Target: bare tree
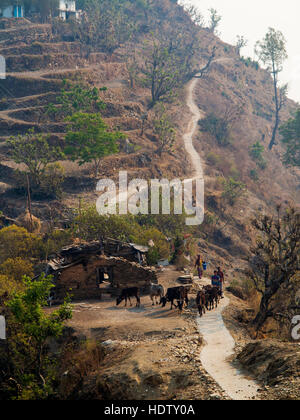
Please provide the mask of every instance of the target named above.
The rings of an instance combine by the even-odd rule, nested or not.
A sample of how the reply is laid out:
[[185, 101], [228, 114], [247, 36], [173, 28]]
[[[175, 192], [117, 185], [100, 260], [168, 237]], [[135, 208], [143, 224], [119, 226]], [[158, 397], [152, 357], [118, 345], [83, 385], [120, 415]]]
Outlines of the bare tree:
[[252, 249], [253, 256], [250, 260], [250, 269], [249, 274], [257, 290], [262, 296], [260, 309], [254, 321], [254, 324], [258, 330], [262, 327], [266, 320], [274, 315], [274, 310], [272, 303], [274, 297], [282, 286], [289, 284], [300, 269], [300, 212], [293, 208], [289, 208], [284, 210], [278, 205], [276, 217], [262, 215], [253, 220], [252, 224], [259, 234], [256, 244]]
[[216, 33], [216, 30], [219, 25], [219, 24], [222, 19], [223, 18], [219, 15], [218, 14], [217, 10], [213, 8], [211, 8], [209, 9], [210, 15], [209, 29], [212, 33]]
[[214, 47], [211, 54], [207, 60], [207, 64], [201, 69], [199, 69], [195, 57], [198, 47], [198, 37], [186, 37], [178, 31], [174, 29], [174, 36], [168, 36], [168, 40], [152, 36], [151, 40], [145, 44], [144, 51], [144, 57], [145, 61], [140, 70], [144, 77], [143, 82], [145, 86], [151, 89], [151, 102], [149, 106], [151, 109], [157, 102], [174, 97], [176, 90], [181, 87], [194, 76], [199, 77], [203, 77], [209, 70], [215, 56], [216, 47]]
[[209, 71], [213, 62], [215, 58], [216, 52], [217, 47], [215, 45], [212, 49], [210, 56], [208, 58], [207, 62], [201, 69], [197, 70], [197, 74], [193, 76], [196, 78], [202, 78], [209, 73]]
[[204, 18], [202, 14], [198, 8], [194, 5], [190, 3], [182, 2], [181, 2], [184, 9], [188, 14], [194, 23], [199, 27], [203, 28], [205, 25]]
[[236, 49], [238, 54], [239, 55], [240, 55], [241, 49], [247, 46], [248, 44], [248, 40], [243, 36], [237, 35]]

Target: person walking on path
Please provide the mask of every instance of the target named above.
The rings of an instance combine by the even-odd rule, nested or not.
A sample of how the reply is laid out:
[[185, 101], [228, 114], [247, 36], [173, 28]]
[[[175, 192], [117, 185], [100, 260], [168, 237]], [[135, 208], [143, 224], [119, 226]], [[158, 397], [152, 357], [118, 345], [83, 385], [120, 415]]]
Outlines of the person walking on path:
[[197, 259], [195, 263], [195, 267], [197, 268], [199, 278], [201, 281], [203, 274], [203, 262], [200, 254], [199, 256], [198, 254]]
[[216, 271], [215, 269], [214, 274], [211, 279], [212, 281], [212, 283], [211, 283], [213, 287], [220, 287], [220, 282], [221, 284], [220, 278], [217, 273], [217, 269]]
[[223, 293], [223, 292], [225, 281], [224, 273], [222, 272], [221, 267], [218, 267], [217, 275], [220, 277], [220, 286], [222, 294], [222, 298], [224, 298]]

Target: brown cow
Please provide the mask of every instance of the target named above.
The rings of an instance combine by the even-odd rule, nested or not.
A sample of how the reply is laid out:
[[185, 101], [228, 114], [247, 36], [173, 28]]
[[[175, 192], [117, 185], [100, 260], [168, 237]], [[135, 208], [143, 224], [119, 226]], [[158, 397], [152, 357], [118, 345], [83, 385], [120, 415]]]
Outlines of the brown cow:
[[117, 306], [124, 300], [125, 300], [125, 308], [127, 305], [127, 301], [129, 298], [130, 306], [132, 306], [132, 305], [130, 297], [135, 297], [137, 301], [136, 307], [140, 307], [140, 289], [136, 287], [131, 287], [133, 288], [127, 288], [122, 290], [121, 295], [117, 298], [116, 302]]
[[[187, 306], [189, 302], [188, 296], [189, 288], [187, 288], [183, 286], [177, 286], [179, 287], [168, 288], [167, 292], [165, 296], [161, 298], [161, 301], [162, 307], [165, 307], [167, 302], [171, 302], [171, 310], [173, 309], [173, 305], [179, 309], [181, 311], [182, 311], [184, 303], [185, 302]], [[178, 306], [174, 305], [174, 300], [176, 300]]]
[[196, 302], [198, 309], [200, 317], [202, 317], [204, 313], [205, 315], [206, 297], [205, 292], [202, 290], [203, 291], [199, 291], [197, 295]]
[[211, 310], [215, 308], [216, 307], [217, 308], [220, 301], [221, 296], [221, 292], [220, 288], [216, 286], [212, 286], [208, 285], [209, 286], [204, 286], [204, 290], [206, 299], [206, 306], [207, 310]]

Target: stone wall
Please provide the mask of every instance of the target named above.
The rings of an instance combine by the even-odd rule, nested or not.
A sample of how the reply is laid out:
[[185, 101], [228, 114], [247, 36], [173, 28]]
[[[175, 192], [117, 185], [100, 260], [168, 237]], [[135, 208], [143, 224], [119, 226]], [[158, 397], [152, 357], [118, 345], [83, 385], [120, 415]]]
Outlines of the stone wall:
[[145, 288], [151, 283], [157, 283], [157, 279], [155, 271], [149, 268], [146, 268], [136, 263], [128, 261], [122, 258], [101, 256], [91, 256], [90, 258], [82, 260], [81, 262], [70, 266], [64, 267], [54, 273], [54, 277], [56, 286], [54, 290], [55, 299], [60, 300], [64, 299], [68, 293], [74, 300], [93, 299], [101, 299], [101, 290], [99, 286], [99, 272], [107, 272], [110, 277], [111, 288], [117, 293], [122, 289], [128, 287], [136, 287]]

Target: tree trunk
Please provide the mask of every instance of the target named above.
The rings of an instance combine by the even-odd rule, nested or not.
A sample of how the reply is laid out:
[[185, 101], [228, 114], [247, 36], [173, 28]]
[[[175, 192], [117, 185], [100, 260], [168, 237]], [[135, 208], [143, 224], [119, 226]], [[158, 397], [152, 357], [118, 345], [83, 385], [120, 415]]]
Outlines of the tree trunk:
[[280, 107], [278, 95], [278, 90], [277, 75], [275, 67], [275, 63], [273, 63], [273, 83], [274, 87], [275, 105], [275, 124], [273, 130], [272, 137], [269, 146], [269, 150], [273, 150], [272, 149], [275, 144], [276, 140], [276, 136], [279, 125], [279, 117]]
[[273, 297], [278, 291], [282, 283], [280, 281], [275, 284], [274, 284], [269, 288], [267, 288], [262, 298], [259, 311], [256, 317], [253, 322], [253, 323], [256, 327], [256, 328], [258, 332], [268, 318], [272, 316], [272, 312], [270, 309], [270, 304], [271, 300]]
[[272, 296], [269, 294], [265, 294], [262, 298], [259, 311], [256, 317], [253, 322], [253, 323], [256, 327], [256, 330], [259, 331], [263, 325], [270, 315], [269, 308], [269, 306], [270, 300]]
[[276, 141], [276, 137], [279, 125], [279, 111], [277, 108], [276, 113], [276, 117], [275, 124], [273, 130], [272, 137], [271, 141], [269, 145], [269, 150], [272, 150], [273, 146], [274, 146]]

